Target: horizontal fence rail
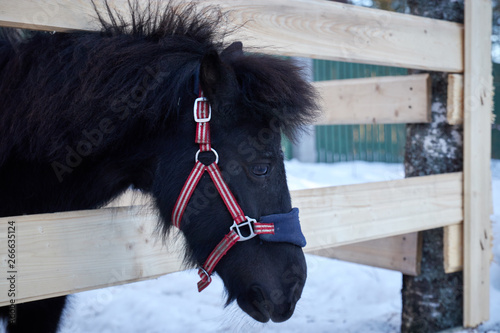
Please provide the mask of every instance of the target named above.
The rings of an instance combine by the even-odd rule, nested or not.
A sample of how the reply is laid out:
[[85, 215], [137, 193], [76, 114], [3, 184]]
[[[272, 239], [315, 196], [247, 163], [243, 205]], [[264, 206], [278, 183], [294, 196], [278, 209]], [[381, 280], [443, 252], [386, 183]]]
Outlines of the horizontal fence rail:
[[321, 97], [320, 102], [322, 115], [315, 125], [346, 124], [383, 124], [406, 123], [426, 123], [431, 121], [430, 94], [431, 79], [428, 74], [405, 76], [393, 76], [325, 81], [321, 81], [313, 83]]
[[[136, 199], [129, 193], [113, 203], [113, 207], [96, 210], [90, 210], [0, 218], [0, 225], [7, 226], [9, 221], [15, 226], [17, 255], [16, 259], [21, 268], [17, 272], [16, 289], [20, 292], [16, 297], [18, 303], [151, 278], [177, 271], [182, 269], [182, 239], [164, 246], [158, 236], [153, 236], [158, 216], [150, 208], [148, 197]], [[308, 241], [307, 252], [378, 238], [448, 225], [459, 224], [463, 218], [461, 201], [462, 173], [453, 173], [392, 181], [296, 191], [292, 191], [292, 202], [301, 208], [301, 218], [303, 231]], [[0, 305], [8, 305], [8, 279], [0, 279]], [[3, 246], [0, 250], [0, 265], [4, 271], [8, 271], [8, 248]], [[0, 244], [7, 244], [7, 233], [0, 232]]]
[[[237, 28], [231, 38], [244, 41], [245, 46], [257, 47], [259, 51], [265, 48], [265, 52], [283, 55], [367, 63], [437, 71], [463, 72], [463, 25], [455, 23], [319, 0], [255, 0], [251, 2], [247, 0], [223, 1], [198, 1], [202, 5], [218, 5], [229, 12], [229, 29]], [[55, 1], [3, 0], [0, 10], [0, 25], [39, 30], [59, 31], [78, 30], [97, 30], [94, 10], [90, 1], [79, 1], [61, 0]], [[111, 6], [123, 12], [128, 9], [127, 0], [110, 1]]]
[[[352, 244], [324, 249], [310, 252], [312, 254], [370, 266], [393, 270], [400, 272], [406, 275], [416, 276], [420, 274], [422, 246], [421, 238], [418, 232], [376, 239], [370, 241], [358, 242]], [[462, 227], [462, 224], [457, 224], [458, 229]]]
[[[419, 122], [412, 113], [418, 113], [412, 104], [412, 111], [403, 100], [389, 92], [385, 93], [387, 98], [382, 101], [380, 106], [376, 103], [367, 104], [368, 96], [360, 94], [358, 89], [354, 89], [353, 94], [346, 94], [349, 90], [343, 90], [342, 100], [361, 100], [365, 107], [360, 107], [357, 103], [353, 103], [341, 112], [339, 107], [331, 104], [323, 108], [323, 112], [329, 112], [322, 118], [330, 118], [330, 123], [340, 122], [345, 124], [315, 126], [316, 154], [317, 162], [335, 162], [357, 160], [403, 163], [406, 134], [405, 123], [401, 123], [404, 117], [407, 122]], [[408, 69], [393, 67], [319, 60], [313, 60], [313, 79], [317, 81], [356, 79], [375, 80], [379, 77], [392, 76], [404, 76], [401, 80], [412, 78], [408, 74]], [[361, 110], [360, 115], [365, 116], [374, 109], [382, 111], [373, 113], [369, 119], [378, 123], [355, 124], [353, 110]], [[410, 94], [412, 91], [406, 91], [402, 94], [411, 99], [413, 104], [424, 105], [428, 103], [430, 96]], [[369, 95], [380, 102], [380, 95], [387, 90], [383, 88], [368, 90]], [[322, 101], [329, 100], [323, 95], [339, 93], [335, 91], [321, 93]], [[396, 109], [400, 115], [395, 117]], [[357, 82], [371, 82], [362, 80]], [[318, 81], [319, 85], [324, 84]], [[412, 88], [411, 84], [408, 88]]]
[[463, 220], [462, 192], [462, 173], [452, 173], [440, 175], [410, 178], [400, 180], [304, 190], [292, 192], [292, 203], [301, 209], [302, 228], [308, 240], [307, 250], [317, 250], [334, 246], [347, 244], [449, 225], [458, 224]]

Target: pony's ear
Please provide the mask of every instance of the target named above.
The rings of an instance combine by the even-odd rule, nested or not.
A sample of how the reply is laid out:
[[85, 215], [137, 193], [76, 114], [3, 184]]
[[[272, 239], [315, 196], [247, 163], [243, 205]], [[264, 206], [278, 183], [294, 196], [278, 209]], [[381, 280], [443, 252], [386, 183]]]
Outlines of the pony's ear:
[[217, 86], [223, 81], [224, 73], [223, 64], [218, 54], [215, 50], [213, 50], [206, 53], [203, 58], [201, 62], [200, 71], [200, 84], [206, 95], [212, 95], [217, 90]]
[[243, 47], [242, 42], [238, 41], [236, 42], [234, 42], [225, 49], [223, 50], [221, 54], [221, 58], [229, 57], [233, 55], [243, 55]]
[[233, 87], [237, 85], [235, 75], [228, 65], [222, 61], [217, 51], [213, 50], [206, 53], [201, 61], [200, 72], [200, 84], [206, 96], [212, 99], [216, 94], [221, 98], [229, 98], [231, 93], [235, 91]]

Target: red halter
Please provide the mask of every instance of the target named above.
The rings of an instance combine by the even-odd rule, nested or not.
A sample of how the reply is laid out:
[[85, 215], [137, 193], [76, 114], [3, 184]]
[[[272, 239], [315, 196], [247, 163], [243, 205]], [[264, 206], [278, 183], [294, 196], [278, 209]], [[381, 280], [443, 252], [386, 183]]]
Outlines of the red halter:
[[[221, 172], [217, 164], [219, 157], [217, 153], [211, 146], [209, 122], [211, 118], [211, 107], [200, 88], [199, 96], [194, 103], [194, 119], [197, 125], [195, 142], [199, 145], [199, 149], [195, 156], [195, 165], [187, 179], [183, 187], [172, 212], [172, 217], [173, 225], [180, 229], [180, 225], [183, 214], [194, 191], [205, 171], [209, 174], [232, 217], [234, 222], [229, 231], [210, 254], [203, 265], [198, 272], [201, 279], [198, 283], [198, 290], [201, 291], [207, 287], [211, 282], [211, 276], [217, 264], [220, 260], [235, 243], [239, 241], [245, 241], [254, 237], [259, 234], [274, 234], [274, 223], [262, 223], [256, 222], [256, 220], [244, 215], [234, 196], [223, 179]], [[198, 160], [199, 152], [213, 151], [215, 157], [215, 161], [207, 166], [202, 163]], [[249, 235], [244, 236], [239, 228], [245, 226], [249, 231]]]

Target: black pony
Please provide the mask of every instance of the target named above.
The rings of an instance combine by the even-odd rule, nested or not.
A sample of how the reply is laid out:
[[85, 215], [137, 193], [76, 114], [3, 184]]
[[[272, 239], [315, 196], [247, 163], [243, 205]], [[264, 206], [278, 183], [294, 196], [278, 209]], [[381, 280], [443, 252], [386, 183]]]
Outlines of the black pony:
[[[113, 12], [106, 3], [107, 11], [96, 14], [102, 26], [102, 32], [49, 33], [37, 32], [22, 36], [5, 32], [0, 44], [0, 216], [4, 216], [99, 208], [130, 187], [151, 194], [160, 216], [161, 232], [167, 233], [172, 224], [171, 214], [180, 192], [194, 164], [194, 156], [198, 148], [194, 141], [196, 124], [193, 119], [193, 105], [201, 86], [212, 107], [211, 140], [220, 157], [219, 166], [226, 182], [246, 215], [259, 219], [269, 214], [288, 213], [292, 209], [284, 168], [280, 141], [282, 132], [292, 138], [299, 128], [313, 119], [316, 108], [313, 89], [301, 77], [300, 69], [287, 60], [269, 56], [243, 53], [241, 43], [223, 44], [224, 35], [215, 29], [227, 18], [218, 9], [169, 4], [165, 8], [150, 3], [145, 9], [130, 3], [131, 16], [126, 18]], [[306, 266], [302, 249], [291, 241], [272, 242], [256, 237], [232, 247], [214, 269], [225, 283], [229, 303], [236, 300], [241, 308], [258, 321], [285, 321], [292, 315], [306, 279]], [[182, 219], [181, 228], [187, 242], [186, 261], [194, 266], [201, 266], [213, 249], [228, 232], [233, 220], [220, 196], [206, 194], [215, 192], [210, 177], [204, 174]], [[8, 323], [8, 332], [55, 332], [65, 301], [64, 296], [17, 305], [17, 323]], [[7, 319], [8, 308], [1, 308], [0, 314]]]

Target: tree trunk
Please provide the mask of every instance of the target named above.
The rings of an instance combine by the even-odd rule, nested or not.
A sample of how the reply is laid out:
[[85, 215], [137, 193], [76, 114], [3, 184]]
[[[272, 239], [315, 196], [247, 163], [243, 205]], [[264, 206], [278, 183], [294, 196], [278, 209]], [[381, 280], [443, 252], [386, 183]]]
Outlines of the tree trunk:
[[[443, 257], [443, 228], [438, 228], [421, 232], [422, 242], [422, 251], [421, 274], [416, 277], [403, 275], [402, 298], [403, 302], [401, 332], [434, 332], [462, 325], [463, 311], [463, 280], [462, 273], [444, 274]], [[446, 124], [447, 73], [431, 73], [432, 83], [432, 123], [407, 125], [407, 137], [405, 159], [405, 177], [411, 177], [460, 171], [463, 167], [463, 127], [451, 126]], [[408, 0], [408, 4], [411, 14], [457, 22], [463, 22], [463, 0]]]

